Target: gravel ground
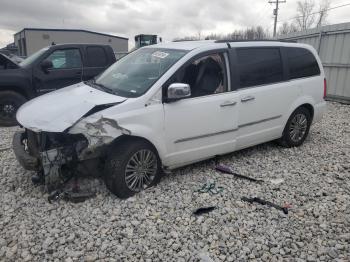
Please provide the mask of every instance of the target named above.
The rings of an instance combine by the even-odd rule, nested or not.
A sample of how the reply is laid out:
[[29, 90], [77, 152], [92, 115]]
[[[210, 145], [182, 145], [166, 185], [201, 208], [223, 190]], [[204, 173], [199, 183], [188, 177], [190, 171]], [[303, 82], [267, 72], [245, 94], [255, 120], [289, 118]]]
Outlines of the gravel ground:
[[[97, 179], [88, 181], [96, 186], [97, 196], [82, 203], [76, 204], [63, 201], [49, 204], [45, 193], [40, 186], [36, 187], [30, 182], [31, 172], [25, 171], [17, 162], [11, 149], [11, 140], [15, 128], [0, 128], [0, 261], [121, 261], [244, 261], [249, 260], [278, 261], [283, 259], [295, 261], [326, 261], [331, 260], [350, 261], [350, 120], [350, 106], [329, 102], [328, 112], [322, 122], [313, 125], [309, 136], [302, 147], [290, 149], [281, 148], [272, 142], [230, 154], [221, 158], [221, 162], [232, 167], [236, 172], [265, 180], [263, 184], [238, 179], [215, 171], [213, 161], [204, 162], [181, 169], [166, 177], [158, 185], [127, 200], [120, 200], [108, 192], [102, 182]], [[281, 204], [290, 203], [292, 207], [288, 215], [270, 207], [242, 202], [241, 196], [252, 197], [256, 196]], [[194, 192], [206, 182], [213, 182], [225, 188], [221, 194], [216, 195]], [[203, 206], [217, 206], [214, 211], [197, 217], [192, 215], [193, 210]]]

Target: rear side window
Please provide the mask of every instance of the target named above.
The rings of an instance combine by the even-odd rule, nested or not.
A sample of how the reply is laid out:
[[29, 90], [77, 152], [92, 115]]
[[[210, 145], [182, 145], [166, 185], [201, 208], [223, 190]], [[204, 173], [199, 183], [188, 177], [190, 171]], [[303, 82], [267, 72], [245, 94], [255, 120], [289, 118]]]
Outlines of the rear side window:
[[286, 55], [289, 66], [289, 75], [290, 79], [294, 79], [313, 76], [318, 75], [320, 74], [320, 70], [317, 61], [314, 56], [309, 50], [302, 48], [285, 48], [286, 52]]
[[237, 49], [237, 53], [239, 73], [240, 83], [240, 87], [247, 87], [268, 84], [283, 81], [283, 69], [281, 57], [280, 50], [279, 48], [247, 48], [245, 49]]
[[91, 46], [93, 47], [87, 47], [87, 66], [90, 67], [102, 67], [107, 66], [108, 61], [107, 58], [106, 54], [103, 48], [101, 47], [95, 46]]

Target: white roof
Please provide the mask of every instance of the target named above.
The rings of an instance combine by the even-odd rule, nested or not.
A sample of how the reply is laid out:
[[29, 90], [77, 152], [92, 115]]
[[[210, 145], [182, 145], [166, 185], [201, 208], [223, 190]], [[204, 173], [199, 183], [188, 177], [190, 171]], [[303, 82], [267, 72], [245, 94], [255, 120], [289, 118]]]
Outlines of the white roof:
[[307, 45], [296, 43], [285, 42], [273, 41], [236, 41], [238, 42], [232, 41], [222, 42], [216, 43], [215, 40], [203, 40], [201, 41], [189, 41], [169, 42], [165, 42], [154, 45], [148, 46], [145, 48], [163, 48], [172, 49], [187, 50], [191, 50], [196, 49], [202, 47], [212, 49], [209, 47], [216, 48], [220, 48], [227, 47], [227, 43], [230, 43], [231, 47], [235, 47], [264, 46], [300, 46], [307, 47]]

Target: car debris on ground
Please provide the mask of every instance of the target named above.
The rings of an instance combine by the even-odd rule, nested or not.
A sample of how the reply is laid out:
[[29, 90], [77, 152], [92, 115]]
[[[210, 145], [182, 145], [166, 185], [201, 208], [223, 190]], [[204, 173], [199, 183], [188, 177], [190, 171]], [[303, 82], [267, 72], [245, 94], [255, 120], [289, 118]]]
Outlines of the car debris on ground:
[[195, 192], [204, 193], [209, 193], [211, 195], [215, 195], [221, 193], [224, 189], [224, 188], [220, 186], [216, 186], [216, 183], [214, 182], [208, 182], [204, 184], [203, 185], [203, 186], [195, 191]]
[[238, 178], [245, 179], [254, 182], [258, 183], [262, 183], [265, 181], [261, 180], [246, 176], [233, 172], [229, 167], [221, 164], [216, 166], [216, 170], [226, 174], [230, 174]]
[[247, 197], [242, 197], [241, 200], [250, 203], [258, 203], [262, 205], [266, 205], [271, 207], [275, 207], [273, 208], [283, 211], [284, 214], [288, 214], [288, 208], [291, 206], [287, 204], [283, 206], [280, 206], [276, 204], [266, 200], [262, 199], [258, 197], [249, 198]]
[[197, 209], [192, 213], [197, 216], [200, 215], [211, 212], [212, 211], [217, 208], [213, 206], [208, 206], [210, 207], [202, 207]]

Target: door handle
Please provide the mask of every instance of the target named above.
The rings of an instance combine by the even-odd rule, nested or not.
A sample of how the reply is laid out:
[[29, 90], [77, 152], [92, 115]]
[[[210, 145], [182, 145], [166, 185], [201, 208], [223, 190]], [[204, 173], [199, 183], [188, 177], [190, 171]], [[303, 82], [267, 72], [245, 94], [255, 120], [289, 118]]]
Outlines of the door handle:
[[220, 107], [223, 107], [232, 106], [236, 105], [237, 102], [235, 101], [231, 102], [233, 101], [227, 101], [220, 105]]
[[243, 97], [241, 100], [241, 102], [247, 102], [255, 99], [255, 97], [251, 96], [245, 96], [247, 97]]

